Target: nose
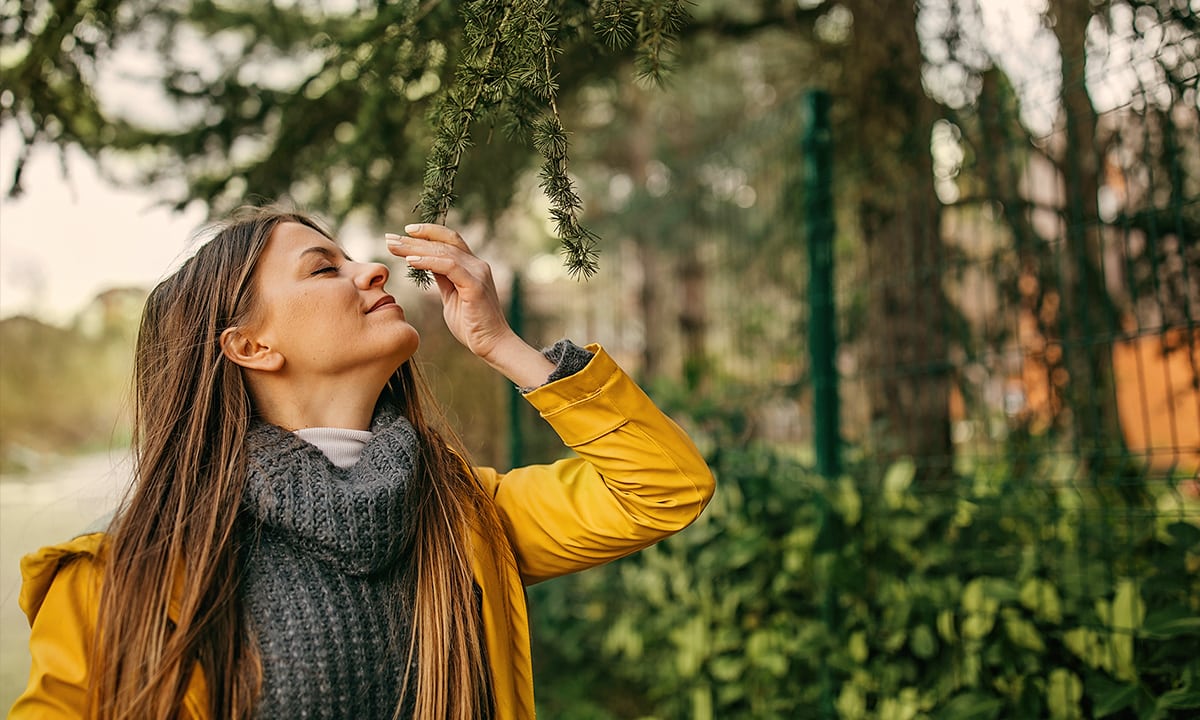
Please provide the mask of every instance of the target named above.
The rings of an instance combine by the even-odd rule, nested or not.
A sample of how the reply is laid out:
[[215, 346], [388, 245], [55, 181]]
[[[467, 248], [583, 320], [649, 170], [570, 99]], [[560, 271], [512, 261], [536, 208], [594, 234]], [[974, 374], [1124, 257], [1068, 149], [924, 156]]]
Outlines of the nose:
[[355, 275], [356, 284], [363, 289], [369, 289], [376, 286], [382, 287], [389, 278], [389, 271], [386, 265], [379, 263], [359, 263], [360, 267]]

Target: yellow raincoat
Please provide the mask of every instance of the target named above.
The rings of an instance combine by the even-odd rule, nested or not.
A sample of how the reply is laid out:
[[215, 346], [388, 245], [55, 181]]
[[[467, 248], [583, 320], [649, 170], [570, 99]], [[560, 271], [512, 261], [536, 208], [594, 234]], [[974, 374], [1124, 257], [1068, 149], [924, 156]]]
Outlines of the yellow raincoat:
[[[533, 718], [534, 708], [529, 634], [524, 586], [614, 560], [652, 544], [686, 527], [699, 515], [714, 491], [714, 479], [691, 440], [666, 417], [600, 347], [588, 346], [596, 355], [582, 371], [525, 395], [577, 456], [551, 465], [524, 467], [503, 474], [489, 468], [477, 468], [478, 475], [493, 496], [507, 540], [501, 554], [508, 561], [497, 565], [487, 551], [474, 555], [474, 573], [483, 595], [482, 610], [498, 720]], [[104, 534], [94, 533], [42, 549], [21, 559], [23, 583], [19, 601], [30, 621], [32, 666], [28, 687], [11, 710], [10, 720], [82, 717], [88, 681], [87, 658], [97, 613], [104, 548]], [[202, 672], [195, 672], [185, 697], [182, 718], [207, 718], [207, 696]]]

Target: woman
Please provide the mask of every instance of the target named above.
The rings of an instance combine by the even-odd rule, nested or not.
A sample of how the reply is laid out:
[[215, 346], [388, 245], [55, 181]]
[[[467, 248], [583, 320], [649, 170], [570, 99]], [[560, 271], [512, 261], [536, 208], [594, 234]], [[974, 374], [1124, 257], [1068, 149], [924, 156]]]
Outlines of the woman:
[[519, 387], [578, 457], [504, 473], [468, 466], [453, 440], [435, 429], [411, 359], [420, 339], [385, 288], [387, 266], [353, 261], [314, 220], [299, 214], [257, 208], [234, 217], [147, 300], [137, 346], [135, 380], [135, 484], [109, 528], [24, 557], [21, 603], [31, 622], [32, 677], [10, 717], [191, 718], [302, 717], [528, 718], [534, 716], [524, 585], [601, 564], [652, 544], [694, 521], [711, 496], [714, 481], [694, 446], [596, 345], [583, 349], [564, 341], [543, 355], [516, 336], [504, 320], [488, 268], [451, 229], [429, 224], [408, 226], [406, 236], [387, 236], [388, 250], [436, 278], [448, 327], [460, 342]]

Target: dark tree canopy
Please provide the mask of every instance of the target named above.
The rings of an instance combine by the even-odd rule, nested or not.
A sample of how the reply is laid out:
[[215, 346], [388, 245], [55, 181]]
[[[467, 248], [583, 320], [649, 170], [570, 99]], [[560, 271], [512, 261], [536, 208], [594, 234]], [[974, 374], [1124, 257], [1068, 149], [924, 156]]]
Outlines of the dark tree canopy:
[[[675, 39], [687, 20], [685, 0], [518, 1], [357, 2], [334, 10], [318, 0], [291, 4], [205, 0], [169, 3], [117, 0], [90, 2], [8, 0], [0, 27], [5, 53], [0, 121], [16, 123], [24, 145], [8, 190], [19, 195], [27, 152], [34, 143], [76, 144], [94, 156], [123, 151], [137, 154], [142, 183], [181, 178], [187, 188], [178, 205], [198, 198], [219, 211], [253, 197], [292, 196], [339, 217], [364, 206], [383, 216], [402, 197], [421, 191], [417, 211], [423, 221], [440, 221], [455, 201], [455, 178], [470, 146], [499, 132], [518, 148], [531, 147], [541, 158], [541, 182], [572, 273], [587, 275], [595, 270], [593, 235], [578, 221], [582, 205], [567, 170], [567, 135], [557, 105], [564, 56], [581, 68], [603, 65], [606, 57], [632, 55], [642, 77], [656, 81], [672, 58]], [[103, 80], [117, 51], [136, 52], [144, 59], [143, 79], [160, 88], [175, 115], [167, 127], [154, 127], [136, 113], [115, 113], [104, 99]], [[496, 187], [508, 187], [527, 154], [515, 150], [494, 165]], [[474, 200], [492, 208], [502, 199], [483, 191]]]

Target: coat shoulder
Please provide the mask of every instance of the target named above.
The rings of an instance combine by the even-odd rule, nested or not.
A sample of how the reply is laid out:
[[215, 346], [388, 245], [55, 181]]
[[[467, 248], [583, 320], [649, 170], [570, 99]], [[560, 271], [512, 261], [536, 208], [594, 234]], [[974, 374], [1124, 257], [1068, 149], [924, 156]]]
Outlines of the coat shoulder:
[[89, 571], [81, 574], [73, 574], [73, 582], [98, 581], [99, 561], [104, 554], [106, 535], [100, 531], [79, 536], [65, 542], [43, 547], [22, 557], [20, 564], [22, 583], [18, 603], [32, 625], [53, 583], [63, 568], [75, 562], [85, 562], [89, 567]]

